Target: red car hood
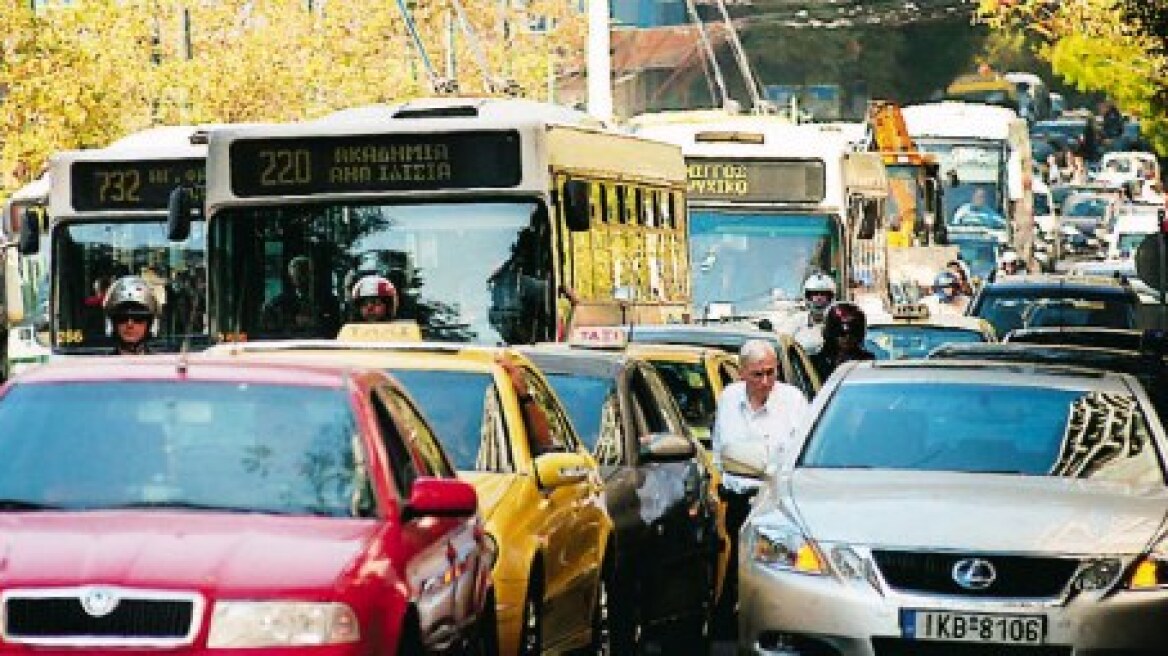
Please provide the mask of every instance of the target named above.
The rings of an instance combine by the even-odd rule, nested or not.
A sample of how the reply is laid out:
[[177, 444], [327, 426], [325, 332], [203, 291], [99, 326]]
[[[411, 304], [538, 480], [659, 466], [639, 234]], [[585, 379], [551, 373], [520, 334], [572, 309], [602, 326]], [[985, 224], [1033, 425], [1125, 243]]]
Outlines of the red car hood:
[[99, 584], [179, 589], [203, 589], [244, 595], [272, 590], [284, 592], [332, 589], [340, 577], [354, 567], [379, 525], [371, 521], [328, 518], [233, 515], [151, 511], [147, 512], [22, 513], [0, 515], [0, 579], [6, 587], [51, 586]]

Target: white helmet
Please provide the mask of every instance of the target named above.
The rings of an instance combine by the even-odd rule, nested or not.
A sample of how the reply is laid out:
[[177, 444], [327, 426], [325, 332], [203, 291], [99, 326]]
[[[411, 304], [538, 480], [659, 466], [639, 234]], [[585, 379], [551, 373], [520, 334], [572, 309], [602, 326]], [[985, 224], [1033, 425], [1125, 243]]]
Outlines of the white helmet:
[[355, 302], [365, 298], [372, 298], [376, 297], [383, 298], [392, 303], [396, 301], [397, 293], [395, 286], [386, 278], [376, 275], [368, 275], [361, 278], [353, 287], [351, 293], [351, 299]]
[[1007, 251], [1002, 255], [1001, 260], [1001, 264], [1017, 263], [1021, 260], [1018, 255], [1015, 251]]
[[139, 276], [125, 276], [116, 280], [107, 291], [103, 301], [103, 308], [108, 316], [121, 315], [142, 315], [157, 316], [159, 312], [159, 305], [157, 299], [150, 286], [145, 279]]
[[807, 278], [803, 285], [802, 293], [805, 299], [810, 293], [829, 293], [834, 297], [838, 291], [834, 280], [825, 274], [821, 273], [814, 273]]

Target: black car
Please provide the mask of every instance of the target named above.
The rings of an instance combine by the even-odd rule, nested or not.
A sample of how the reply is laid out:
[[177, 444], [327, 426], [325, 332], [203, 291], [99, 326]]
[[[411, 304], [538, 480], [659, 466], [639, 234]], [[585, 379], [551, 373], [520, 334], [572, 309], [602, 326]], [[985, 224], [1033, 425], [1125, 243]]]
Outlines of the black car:
[[1017, 329], [1006, 335], [1002, 341], [1013, 343], [1077, 346], [1123, 350], [1135, 352], [1157, 350], [1163, 339], [1161, 331], [1149, 331], [1101, 328], [1079, 328], [1055, 327], [1053, 328], [1035, 328]]
[[663, 324], [657, 325], [637, 326], [628, 332], [628, 341], [637, 343], [671, 344], [718, 348], [736, 355], [746, 342], [753, 339], [768, 341], [776, 351], [779, 362], [778, 380], [799, 388], [809, 400], [815, 396], [822, 383], [808, 355], [800, 343], [790, 334], [729, 326], [720, 326], [685, 324]]
[[969, 305], [966, 314], [983, 318], [994, 326], [996, 334], [1005, 335], [1014, 329], [1040, 327], [1091, 327], [1121, 329], [1135, 329], [1140, 302], [1138, 295], [1126, 281], [1108, 277], [1090, 276], [1031, 275], [1005, 277], [984, 285]]
[[707, 653], [710, 623], [730, 545], [722, 528], [722, 504], [712, 479], [711, 463], [687, 429], [680, 410], [655, 368], [645, 360], [620, 352], [567, 347], [551, 344], [520, 349], [542, 370], [567, 411], [582, 440], [591, 448], [605, 479], [605, 502], [616, 528], [617, 558], [615, 580], [626, 586], [614, 595], [621, 605], [614, 607], [614, 621], [633, 621], [650, 636], [659, 638], [673, 651]]
[[986, 360], [1048, 365], [1061, 365], [1073, 367], [1132, 374], [1139, 380], [1163, 421], [1168, 415], [1168, 375], [1163, 356], [1157, 352], [1142, 352], [1118, 349], [1048, 344], [1018, 343], [951, 343], [939, 347], [927, 355], [928, 359]]

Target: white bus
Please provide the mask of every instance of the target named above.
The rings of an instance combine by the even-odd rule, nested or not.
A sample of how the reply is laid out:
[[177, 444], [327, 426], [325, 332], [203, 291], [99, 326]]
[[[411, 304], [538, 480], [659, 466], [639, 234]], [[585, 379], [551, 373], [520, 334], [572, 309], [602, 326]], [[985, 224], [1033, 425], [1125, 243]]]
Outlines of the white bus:
[[958, 102], [943, 102], [904, 107], [902, 112], [911, 135], [921, 150], [935, 155], [939, 163], [943, 190], [942, 212], [946, 225], [957, 232], [968, 232], [979, 228], [990, 234], [1000, 231], [1009, 233], [1008, 239], [1027, 263], [1031, 262], [1034, 234], [1032, 184], [1032, 159], [1027, 123], [1012, 110], [1004, 107]]
[[713, 115], [709, 112], [695, 112], [690, 121], [683, 115], [644, 116], [634, 120], [638, 134], [681, 145], [688, 165], [691, 264], [695, 309], [701, 319], [770, 319], [776, 327], [800, 311], [803, 282], [814, 272], [826, 273], [835, 279], [840, 298], [847, 299], [859, 272], [853, 268], [851, 246], [865, 224], [869, 238], [889, 190], [885, 168], [878, 154], [854, 152], [853, 144], [862, 129], [857, 126], [825, 124], [791, 124], [777, 117]]
[[[684, 203], [685, 166], [679, 149], [608, 129], [574, 110], [528, 101], [466, 98], [420, 100], [400, 105], [359, 108], [307, 123], [213, 130], [209, 139], [206, 206], [212, 336], [217, 341], [257, 340], [293, 336], [332, 337], [354, 314], [348, 294], [360, 277], [374, 273], [389, 278], [397, 292], [396, 319], [427, 339], [487, 343], [523, 343], [560, 338], [569, 319], [576, 324], [683, 321], [690, 310]], [[567, 297], [580, 300], [572, 310]]]
[[195, 222], [187, 240], [173, 242], [168, 239], [167, 220], [171, 194], [180, 186], [200, 195], [205, 174], [205, 131], [193, 126], [166, 126], [135, 133], [104, 148], [61, 152], [50, 159], [49, 229], [47, 246], [26, 230], [21, 243], [27, 254], [47, 248], [50, 277], [49, 343], [55, 353], [107, 353], [113, 344], [112, 331], [102, 307], [105, 292], [114, 279], [128, 275], [140, 275], [151, 284], [163, 308], [153, 327], [152, 350], [169, 350], [206, 344], [204, 231], [202, 221]]

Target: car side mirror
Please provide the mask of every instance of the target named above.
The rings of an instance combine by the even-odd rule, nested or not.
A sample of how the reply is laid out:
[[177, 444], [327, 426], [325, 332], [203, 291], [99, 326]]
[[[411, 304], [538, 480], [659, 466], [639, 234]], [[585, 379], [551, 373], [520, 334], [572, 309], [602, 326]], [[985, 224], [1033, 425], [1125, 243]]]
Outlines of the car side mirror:
[[552, 453], [541, 455], [535, 459], [535, 468], [538, 481], [541, 487], [548, 490], [575, 484], [584, 481], [594, 469], [592, 461], [582, 454], [574, 453]]
[[181, 242], [189, 238], [191, 226], [191, 214], [194, 208], [194, 195], [188, 187], [179, 186], [172, 191], [169, 197], [168, 207], [167, 238], [173, 242]]
[[590, 188], [588, 183], [580, 180], [567, 180], [562, 187], [563, 195], [563, 207], [565, 222], [569, 230], [573, 232], [580, 232], [587, 231], [590, 226]]
[[469, 517], [477, 511], [477, 495], [473, 486], [463, 480], [426, 477], [420, 477], [414, 481], [403, 513], [406, 520], [422, 517]]
[[674, 462], [687, 460], [693, 458], [696, 454], [696, 447], [692, 441], [679, 435], [668, 433], [656, 433], [648, 436], [648, 440], [641, 448], [641, 460], [647, 462]]
[[723, 471], [727, 473], [752, 478], [761, 479], [767, 477], [768, 461], [768, 450], [765, 444], [754, 441], [733, 442], [724, 446], [721, 451], [721, 459]]

